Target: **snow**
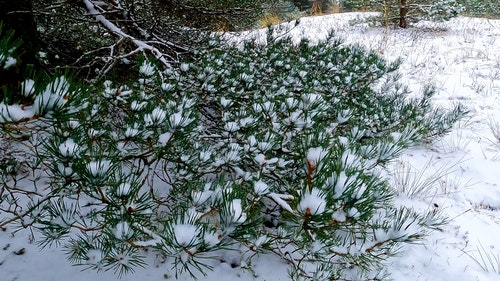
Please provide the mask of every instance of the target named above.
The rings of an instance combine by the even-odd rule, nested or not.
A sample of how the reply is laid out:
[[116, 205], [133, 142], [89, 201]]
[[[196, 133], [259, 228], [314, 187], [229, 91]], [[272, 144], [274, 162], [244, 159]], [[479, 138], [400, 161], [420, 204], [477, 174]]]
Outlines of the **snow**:
[[109, 160], [99, 160], [95, 161], [92, 161], [87, 164], [87, 169], [90, 175], [91, 175], [96, 178], [97, 178], [101, 177], [105, 175], [109, 169], [111, 165], [111, 161]]
[[254, 192], [258, 195], [260, 196], [265, 194], [268, 193], [269, 189], [269, 187], [266, 183], [261, 180], [254, 182]]
[[326, 201], [321, 194], [320, 190], [313, 188], [311, 192], [308, 192], [304, 194], [299, 204], [299, 210], [300, 210], [302, 214], [309, 215], [313, 215], [322, 214], [325, 210], [326, 205]]
[[154, 124], [158, 124], [162, 123], [165, 119], [167, 115], [166, 111], [164, 110], [160, 107], [156, 107], [152, 112], [150, 116], [153, 123]]
[[160, 135], [159, 136], [159, 142], [162, 146], [166, 146], [170, 140], [172, 138], [173, 134], [169, 132], [165, 133], [164, 133]]
[[17, 60], [16, 59], [12, 57], [9, 57], [5, 60], [4, 67], [2, 68], [6, 69], [10, 68], [10, 67], [15, 65], [17, 62]]
[[95, 264], [97, 264], [101, 262], [104, 256], [102, 252], [102, 251], [95, 249], [91, 250], [89, 250], [87, 254], [88, 259], [88, 263]]
[[31, 79], [26, 79], [21, 85], [22, 90], [21, 94], [26, 97], [31, 95], [34, 93], [35, 87], [34, 89], [35, 81]]
[[285, 210], [286, 210], [291, 213], [294, 213], [293, 209], [290, 206], [285, 200], [290, 200], [294, 198], [294, 197], [290, 195], [286, 195], [274, 193], [272, 193], [268, 194], [269, 199], [270, 198], [278, 204]]
[[139, 134], [139, 130], [136, 128], [128, 127], [125, 132], [124, 135], [127, 138], [132, 138], [138, 135]]
[[47, 111], [51, 111], [64, 105], [67, 101], [70, 93], [68, 92], [70, 85], [64, 76], [60, 76], [46, 86], [46, 89], [40, 94], [36, 96], [34, 100], [34, 104], [39, 115]]
[[27, 108], [23, 108], [22, 106], [18, 105], [7, 105], [2, 102], [1, 104], [0, 102], [0, 122], [13, 121], [18, 121], [26, 118], [30, 118], [34, 116], [35, 115], [35, 111], [34, 109], [29, 107]]
[[332, 215], [332, 217], [335, 221], [339, 222], [343, 222], [346, 221], [347, 215], [346, 217], [346, 213], [341, 209], [337, 209]]
[[339, 175], [335, 186], [334, 198], [340, 198], [352, 182], [352, 178], [347, 177], [347, 176], [343, 170]]
[[185, 72], [189, 70], [189, 66], [190, 68], [189, 64], [185, 63], [183, 63], [180, 65], [180, 69]]
[[128, 222], [123, 221], [121, 222], [120, 222], [115, 226], [114, 235], [117, 239], [121, 240], [125, 240], [133, 235], [133, 231], [128, 223]]
[[326, 156], [327, 152], [326, 150], [325, 150], [321, 147], [313, 147], [308, 150], [307, 157], [307, 161], [310, 166], [315, 167], [316, 167], [321, 160]]
[[257, 154], [254, 158], [256, 162], [260, 164], [261, 165], [263, 165], [265, 162], [266, 161], [265, 156], [264, 154]]
[[244, 213], [242, 208], [241, 199], [233, 199], [233, 200], [230, 205], [230, 211], [229, 209], [232, 219], [232, 221], [237, 224], [241, 224], [241, 223], [245, 222], [245, 221], [247, 217], [246, 213]]
[[177, 244], [182, 247], [187, 246], [198, 243], [197, 242], [197, 237], [199, 234], [199, 229], [195, 225], [189, 224], [177, 224], [173, 226], [173, 231]]
[[192, 194], [193, 201], [192, 199], [194, 205], [200, 205], [204, 203], [211, 198], [214, 193], [213, 191], [208, 189], [210, 187], [207, 184], [204, 191], [200, 191], [194, 192]]
[[116, 191], [116, 194], [119, 196], [126, 196], [130, 194], [131, 189], [131, 185], [128, 183], [123, 183], [119, 185]]
[[[432, 102], [444, 107], [454, 103], [464, 103], [471, 111], [469, 118], [458, 124], [452, 132], [440, 141], [406, 151], [397, 162], [392, 164], [399, 176], [422, 176], [415, 181], [423, 181], [437, 174], [442, 176], [429, 187], [412, 197], [400, 187], [397, 202], [419, 209], [437, 208], [451, 220], [447, 225], [433, 232], [419, 244], [403, 245], [399, 256], [387, 260], [388, 269], [394, 280], [431, 281], [492, 281], [500, 279], [499, 275], [488, 261], [482, 262], [479, 255], [486, 254], [493, 258], [500, 256], [500, 183], [498, 172], [500, 168], [500, 141], [495, 131], [500, 129], [500, 85], [500, 20], [492, 20], [460, 17], [444, 23], [435, 24], [424, 22], [417, 27], [404, 30], [389, 30], [371, 27], [364, 22], [353, 26], [349, 23], [367, 14], [349, 13], [301, 19], [301, 24], [289, 32], [295, 36], [306, 35], [314, 41], [325, 37], [331, 28], [349, 43], [356, 43], [371, 49], [390, 60], [402, 57], [404, 61], [401, 69], [402, 79], [417, 95], [425, 84], [432, 83], [440, 90]], [[0, 232], [0, 280], [71, 280], [75, 281], [92, 280], [112, 281], [120, 279], [111, 272], [80, 271], [82, 267], [71, 267], [60, 248], [38, 248], [27, 231], [14, 232], [11, 227]], [[200, 280], [214, 281], [239, 280], [258, 280], [289, 281], [286, 263], [273, 255], [263, 254], [252, 258], [251, 271], [216, 260], [209, 261], [215, 270], [207, 272], [207, 277], [200, 276]], [[138, 268], [134, 274], [123, 276], [121, 280], [162, 280], [167, 276], [175, 276], [169, 263], [163, 263], [151, 257], [147, 268]], [[13, 121], [34, 116], [32, 109], [0, 104], [2, 116], [8, 111]], [[181, 242], [188, 243], [193, 239], [198, 239], [196, 229], [186, 225], [178, 225], [175, 234]], [[244, 223], [246, 215], [240, 201], [234, 200], [229, 211], [235, 223]], [[286, 209], [292, 211], [287, 201], [294, 198], [275, 193], [267, 193], [268, 197]], [[96, 177], [108, 168], [102, 161], [88, 163], [89, 172]], [[121, 221], [116, 227], [115, 236], [125, 240], [132, 228]], [[350, 209], [347, 214], [339, 211], [334, 214], [334, 219], [340, 221], [357, 214], [357, 210]], [[336, 180], [339, 195], [343, 191], [348, 177], [343, 175]], [[97, 263], [102, 255], [97, 251], [87, 253], [90, 263]], [[200, 204], [211, 196], [210, 191], [193, 197]], [[217, 234], [205, 234], [205, 239], [213, 244], [218, 243]], [[255, 157], [255, 161], [262, 164], [267, 160], [262, 154]], [[189, 274], [179, 276], [179, 280], [193, 280]], [[68, 142], [62, 151], [73, 151]], [[401, 165], [409, 168], [409, 173], [404, 169], [395, 169]], [[444, 167], [451, 167], [444, 173], [438, 172]], [[138, 111], [141, 105], [137, 103], [132, 107]], [[155, 117], [165, 118], [160, 111]], [[166, 135], [162, 138], [164, 143], [170, 138]], [[348, 114], [343, 114], [339, 119], [347, 118]], [[376, 237], [388, 235], [381, 232]], [[311, 211], [321, 209], [309, 207]]]
[[150, 77], [148, 76], [152, 76], [156, 71], [156, 70], [153, 64], [147, 61], [144, 61], [142, 65], [140, 67], [139, 72], [144, 75]]
[[73, 139], [67, 139], [66, 141], [62, 143], [59, 147], [60, 154], [66, 157], [74, 157], [76, 152], [78, 151], [79, 147], [74, 141]]
[[132, 101], [131, 106], [130, 106], [132, 111], [139, 111], [144, 108], [147, 104], [146, 102], [140, 102], [140, 103], [136, 101]]

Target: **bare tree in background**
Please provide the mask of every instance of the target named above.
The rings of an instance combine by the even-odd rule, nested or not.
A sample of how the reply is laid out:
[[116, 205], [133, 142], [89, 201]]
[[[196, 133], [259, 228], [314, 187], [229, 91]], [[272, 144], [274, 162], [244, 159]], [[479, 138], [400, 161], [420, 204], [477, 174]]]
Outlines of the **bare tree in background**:
[[402, 28], [407, 28], [407, 23], [408, 5], [407, 0], [402, 0], [400, 1], [399, 16], [399, 27]]

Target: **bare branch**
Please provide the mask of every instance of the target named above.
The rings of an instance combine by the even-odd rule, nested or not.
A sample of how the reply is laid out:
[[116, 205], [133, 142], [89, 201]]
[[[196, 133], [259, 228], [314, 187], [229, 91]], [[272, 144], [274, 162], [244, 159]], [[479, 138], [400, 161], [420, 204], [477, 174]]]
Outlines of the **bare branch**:
[[127, 39], [131, 41], [137, 47], [136, 52], [144, 51], [148, 51], [166, 67], [171, 67], [170, 63], [167, 59], [168, 56], [160, 50], [146, 41], [140, 40], [130, 35], [125, 32], [120, 28], [105, 17], [102, 13], [98, 11], [96, 7], [100, 6], [94, 2], [96, 1], [88, 0], [82, 0], [86, 8], [90, 15], [94, 16], [97, 21], [108, 30], [118, 37]]

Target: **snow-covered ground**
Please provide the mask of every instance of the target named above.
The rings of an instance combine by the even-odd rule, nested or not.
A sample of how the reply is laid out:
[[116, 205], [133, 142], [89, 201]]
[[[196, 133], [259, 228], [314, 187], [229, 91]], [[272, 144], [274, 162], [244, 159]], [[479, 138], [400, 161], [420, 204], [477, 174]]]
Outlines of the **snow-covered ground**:
[[[417, 27], [404, 30], [394, 30], [370, 26], [361, 20], [366, 14], [349, 13], [307, 18], [302, 19], [300, 25], [290, 32], [295, 36], [306, 36], [312, 39], [323, 38], [331, 28], [348, 43], [360, 44], [377, 52], [392, 61], [401, 56], [405, 60], [400, 70], [403, 75], [402, 81], [417, 93], [427, 84], [433, 84], [440, 90], [434, 99], [436, 104], [446, 106], [455, 103], [463, 103], [470, 109], [470, 116], [464, 120], [448, 135], [434, 143], [410, 150], [393, 164], [395, 185], [402, 189], [397, 203], [411, 205], [416, 209], [439, 208], [450, 220], [448, 225], [434, 232], [425, 240], [418, 244], [403, 246], [400, 256], [389, 259], [387, 263], [394, 280], [465, 281], [477, 280], [481, 281], [500, 280], [500, 20], [491, 20], [460, 17], [445, 23], [422, 23]], [[0, 281], [63, 280], [99, 280], [106, 281], [119, 279], [111, 272], [80, 271], [82, 267], [73, 267], [67, 262], [61, 249], [53, 247], [41, 250], [31, 241], [29, 232], [11, 233], [10, 228], [0, 232]], [[272, 255], [264, 255], [252, 259], [251, 270], [230, 266], [231, 256], [226, 258], [227, 262], [212, 261], [215, 270], [199, 280], [217, 281], [234, 280], [263, 280], [272, 281], [287, 280], [287, 265]], [[151, 259], [149, 268], [135, 270], [136, 274], [123, 276], [122, 280], [175, 280], [174, 274], [169, 265]], [[189, 275], [182, 275], [178, 280], [193, 280]]]

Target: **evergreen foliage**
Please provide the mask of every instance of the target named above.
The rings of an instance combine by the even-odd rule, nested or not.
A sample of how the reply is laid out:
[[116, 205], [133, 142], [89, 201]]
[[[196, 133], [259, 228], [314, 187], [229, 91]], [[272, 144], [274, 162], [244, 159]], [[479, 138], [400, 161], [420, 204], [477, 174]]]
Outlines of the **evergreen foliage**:
[[3, 24], [0, 21], [0, 34], [1, 38], [0, 43], [0, 70], [4, 71], [12, 67], [17, 63], [17, 59], [18, 55], [16, 55], [16, 51], [21, 44], [21, 40], [15, 38], [13, 32], [4, 30]]
[[404, 28], [410, 24], [422, 20], [429, 20], [438, 21], [447, 20], [458, 15], [464, 9], [458, 0], [441, 0], [437, 1], [421, 0], [346, 0], [341, 2], [346, 9], [377, 11], [382, 13], [381, 17], [384, 25], [396, 24]]
[[470, 16], [479, 17], [483, 17], [500, 18], [500, 2], [497, 0], [457, 0], [464, 8], [464, 14]]
[[255, 1], [237, 0], [157, 0], [160, 8], [163, 8], [165, 15], [173, 16], [183, 25], [199, 28], [207, 28], [218, 31], [230, 31], [246, 29], [255, 26], [257, 21], [263, 14], [265, 5], [272, 5], [275, 1], [263, 1], [259, 0]]
[[[375, 54], [354, 46], [347, 46], [332, 36], [316, 44], [303, 40], [296, 44], [270, 30], [264, 44], [253, 40], [232, 44], [213, 38], [210, 49], [198, 51], [197, 59], [181, 62], [165, 70], [146, 57], [138, 63], [138, 80], [128, 85], [117, 85], [110, 80], [93, 89], [78, 86], [63, 77], [54, 78], [47, 86], [33, 85], [34, 104], [23, 109], [36, 111], [36, 119], [26, 123], [27, 127], [43, 128], [27, 144], [32, 146], [36, 163], [36, 192], [28, 192], [25, 198], [31, 200], [22, 213], [14, 208], [11, 218], [0, 225], [16, 221], [23, 227], [38, 229], [42, 234], [41, 245], [62, 244], [71, 262], [97, 270], [112, 270], [122, 274], [144, 265], [145, 249], [153, 250], [171, 262], [179, 274], [186, 271], [194, 275], [210, 268], [206, 258], [216, 257], [222, 251], [235, 250], [250, 262], [255, 253], [274, 253], [290, 263], [290, 275], [293, 280], [341, 280], [378, 279], [384, 277], [383, 260], [397, 252], [398, 244], [413, 242], [445, 222], [438, 212], [418, 213], [409, 208], [396, 206], [393, 201], [394, 191], [382, 175], [386, 164], [407, 148], [446, 133], [465, 112], [458, 106], [448, 110], [433, 107], [430, 101], [434, 90], [428, 87], [420, 98], [410, 98], [408, 89], [399, 83], [398, 62], [388, 63]], [[10, 190], [15, 179], [14, 175], [4, 175], [1, 190]], [[12, 204], [7, 191], [1, 205]], [[20, 121], [3, 117], [2, 124]]]

